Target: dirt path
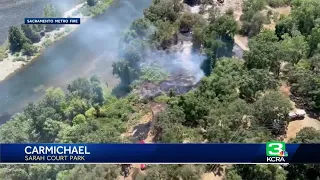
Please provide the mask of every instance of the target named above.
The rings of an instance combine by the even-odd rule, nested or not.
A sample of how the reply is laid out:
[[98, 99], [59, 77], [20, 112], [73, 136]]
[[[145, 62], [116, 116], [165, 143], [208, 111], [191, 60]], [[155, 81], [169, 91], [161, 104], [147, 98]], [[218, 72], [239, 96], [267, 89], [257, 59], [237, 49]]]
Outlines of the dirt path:
[[267, 9], [270, 10], [277, 12], [281, 15], [289, 15], [291, 11], [291, 7], [289, 6], [275, 8], [269, 7], [271, 6], [266, 6]]
[[[302, 129], [305, 127], [313, 127], [318, 130], [320, 130], [320, 121], [316, 119], [312, 118], [307, 115], [304, 116], [306, 117], [302, 120], [297, 120], [289, 122], [288, 127], [286, 138], [283, 140], [286, 142], [293, 138], [295, 138], [297, 133]], [[285, 96], [290, 97], [291, 93], [290, 92], [290, 87], [286, 86], [288, 85], [283, 84], [280, 89], [280, 90]], [[291, 103], [294, 110], [297, 109], [295, 104], [294, 102], [290, 100]]]
[[[235, 35], [234, 39], [236, 44], [244, 50], [247, 51], [249, 50], [248, 43], [248, 37], [239, 35], [238, 33], [237, 35]], [[243, 2], [242, 0], [241, 1], [237, 1], [239, 2], [235, 5], [238, 7], [234, 8], [234, 18], [237, 22], [240, 27], [242, 24], [240, 20], [241, 15], [243, 14], [242, 10], [242, 6]]]
[[[152, 143], [154, 138], [154, 136], [151, 131], [151, 127], [145, 125], [150, 124], [150, 123], [157, 114], [165, 109], [165, 104], [155, 103], [151, 103], [150, 106], [150, 111], [143, 115], [134, 125], [130, 123], [130, 126], [128, 126], [128, 131], [121, 136], [132, 137], [134, 140], [138, 134], [141, 134], [145, 136], [145, 142], [148, 143]], [[132, 176], [133, 176], [134, 172], [137, 171], [140, 173], [145, 173], [145, 171], [141, 171], [140, 168], [140, 164], [133, 164], [129, 177], [124, 178], [123, 176], [119, 176], [117, 180], [133, 180]], [[212, 172], [208, 173], [204, 173], [202, 176], [202, 180], [221, 180], [223, 179], [223, 175], [219, 176]]]
[[221, 180], [224, 178], [221, 176], [217, 176], [212, 172], [210, 173], [206, 173], [202, 176], [202, 180]]
[[264, 24], [263, 27], [266, 29], [275, 30], [275, 27], [277, 22], [281, 15], [289, 16], [287, 15], [289, 15], [291, 11], [291, 7], [289, 6], [275, 8], [269, 7], [271, 6], [266, 6], [266, 9], [263, 11], [266, 15], [267, 13], [267, 11], [270, 10], [274, 13], [272, 14], [277, 14], [276, 20], [272, 18], [270, 21], [272, 21], [268, 24]]
[[295, 138], [297, 133], [302, 129], [305, 127], [312, 127], [318, 130], [320, 130], [320, 122], [318, 120], [311, 118], [306, 115], [306, 116], [303, 120], [299, 120], [293, 121], [289, 123], [287, 133], [287, 137], [283, 140], [286, 142], [293, 138]]
[[234, 39], [236, 44], [242, 48], [243, 50], [247, 51], [249, 50], [248, 43], [248, 37], [239, 35], [235, 35]]
[[[247, 51], [249, 50], [248, 43], [248, 37], [239, 35], [235, 35], [234, 39], [236, 44], [240, 46], [242, 49]], [[278, 13], [280, 18], [280, 15], [289, 15], [291, 11], [291, 7], [289, 6], [276, 8], [272, 8], [268, 6], [267, 5], [265, 12], [266, 14], [268, 9], [275, 13]], [[241, 14], [242, 16], [242, 8], [236, 8], [234, 12], [234, 17], [236, 21], [240, 24], [241, 24], [240, 19]], [[276, 23], [277, 22], [272, 19], [270, 24], [265, 24], [262, 26], [266, 29], [275, 30]], [[242, 2], [241, 3], [242, 5]]]
[[[152, 103], [148, 105], [150, 110], [145, 113], [137, 122], [129, 122], [127, 131], [123, 134], [122, 133], [122, 137], [125, 137], [130, 139], [137, 140], [139, 136], [143, 136], [146, 143], [152, 143], [154, 138], [154, 136], [152, 132], [151, 131], [152, 127], [151, 124], [154, 118], [157, 114], [165, 109], [165, 104], [156, 103]], [[132, 177], [135, 171], [137, 171], [140, 173], [145, 174], [145, 171], [141, 171], [140, 168], [140, 164], [133, 164], [133, 166], [128, 177], [124, 178], [124, 176], [120, 176], [119, 175], [118, 180], [130, 180], [134, 179]]]

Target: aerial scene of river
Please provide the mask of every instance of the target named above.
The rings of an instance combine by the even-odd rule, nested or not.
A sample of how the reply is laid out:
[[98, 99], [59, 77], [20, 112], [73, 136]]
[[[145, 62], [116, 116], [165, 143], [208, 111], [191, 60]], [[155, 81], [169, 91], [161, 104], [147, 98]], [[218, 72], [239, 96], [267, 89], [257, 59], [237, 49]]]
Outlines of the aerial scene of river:
[[[143, 9], [147, 8], [150, 4], [152, 0], [115, 0], [111, 6], [102, 14], [88, 20], [68, 36], [49, 47], [35, 60], [6, 79], [0, 82], [0, 114], [13, 114], [22, 110], [27, 103], [36, 101], [44, 95], [46, 89], [50, 87], [64, 87], [73, 80], [79, 77], [88, 77], [92, 75], [98, 75], [102, 81], [110, 86], [114, 86], [118, 82], [117, 78], [112, 75], [112, 62], [116, 60], [119, 39], [124, 30], [136, 19], [143, 15]], [[4, 26], [19, 25], [25, 17], [38, 17], [42, 15], [43, 11], [43, 5], [49, 2], [45, 0], [33, 1], [19, 5], [18, 1], [0, 0], [0, 21]], [[12, 13], [12, 23], [4, 23], [10, 15]], [[0, 30], [1, 35], [7, 28], [2, 26]], [[3, 10], [4, 4], [11, 7]], [[71, 7], [64, 2], [64, 8]], [[1, 119], [0, 124], [3, 124], [6, 119]], [[59, 4], [59, 0], [54, 2]], [[16, 5], [11, 4], [16, 1]], [[76, 1], [68, 1], [71, 3]]]
[[0, 30], [0, 44], [4, 43], [6, 39], [8, 34], [8, 30], [10, 26], [17, 26], [24, 22], [24, 18], [29, 17], [42, 17], [43, 13], [43, 9], [44, 5], [51, 3], [61, 11], [65, 11], [73, 7], [76, 3], [80, 1], [81, 0], [0, 0], [0, 25], [1, 23]]

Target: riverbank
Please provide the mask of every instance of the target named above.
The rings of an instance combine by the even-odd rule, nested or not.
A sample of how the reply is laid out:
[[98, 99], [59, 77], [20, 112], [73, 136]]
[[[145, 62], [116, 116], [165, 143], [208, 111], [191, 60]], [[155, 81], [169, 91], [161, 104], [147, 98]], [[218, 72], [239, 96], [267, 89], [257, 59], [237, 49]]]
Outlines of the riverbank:
[[[32, 44], [39, 49], [35, 55], [31, 56], [22, 55], [22, 52], [18, 53], [12, 54], [7, 50], [3, 53], [5, 58], [0, 59], [0, 81], [4, 80], [15, 72], [22, 68], [29, 63], [37, 58], [44, 50], [55, 42], [63, 38], [79, 27], [79, 25], [66, 25], [51, 32], [47, 32], [41, 39], [40, 42]], [[107, 0], [102, 2], [104, 4], [97, 4], [95, 8], [99, 7], [99, 10], [97, 14], [93, 13], [84, 13], [87, 11], [92, 11], [92, 7], [88, 7], [87, 3], [82, 3], [77, 5], [64, 13], [63, 17], [81, 18], [81, 23], [83, 23], [89, 19], [89, 18], [99, 14], [104, 10], [109, 7], [113, 0]]]

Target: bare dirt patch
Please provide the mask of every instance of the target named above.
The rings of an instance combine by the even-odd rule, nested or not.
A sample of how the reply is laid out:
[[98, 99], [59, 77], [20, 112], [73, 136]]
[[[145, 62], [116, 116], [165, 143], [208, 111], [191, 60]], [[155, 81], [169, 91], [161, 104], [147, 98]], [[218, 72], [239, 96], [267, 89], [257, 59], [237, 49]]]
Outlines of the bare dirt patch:
[[248, 38], [247, 36], [235, 35], [234, 39], [236, 44], [242, 48], [243, 50], [247, 51], [249, 50], [248, 43]]
[[153, 118], [152, 113], [153, 112], [149, 111], [143, 115], [142, 116], [138, 121], [135, 121], [134, 119], [128, 122], [128, 124], [127, 131], [124, 133], [122, 135], [123, 138], [128, 138], [133, 141], [137, 142], [140, 135], [146, 138], [150, 135], [150, 127], [149, 122], [152, 121]]
[[281, 15], [289, 15], [291, 11], [291, 7], [289, 6], [285, 6], [287, 7], [281, 7], [273, 9], [276, 11]]
[[271, 10], [274, 17], [275, 18], [270, 19], [270, 23], [269, 24], [265, 24], [262, 26], [266, 29], [273, 30], [275, 30], [275, 28], [276, 24], [280, 17], [282, 15], [286, 16], [290, 14], [291, 10], [291, 7], [289, 6], [281, 7], [277, 8], [273, 8], [269, 6], [267, 6], [265, 11], [264, 9], [264, 12], [267, 13], [266, 9], [267, 10]]
[[212, 172], [208, 173], [203, 174], [202, 179], [203, 180], [221, 180], [224, 178], [222, 176], [218, 176], [216, 175]]
[[137, 142], [139, 137], [142, 137], [145, 141], [147, 143], [152, 143], [154, 139], [154, 133], [152, 132], [152, 128], [154, 120], [157, 114], [165, 109], [165, 104], [159, 103], [151, 103], [147, 106], [148, 110], [140, 117], [138, 121], [134, 121], [128, 122], [128, 127], [126, 133], [122, 134], [123, 137], [126, 137], [132, 140]]
[[288, 126], [287, 135], [287, 137], [283, 140], [286, 142], [293, 138], [295, 138], [297, 133], [302, 129], [305, 127], [312, 127], [316, 129], [316, 130], [320, 130], [320, 122], [318, 120], [311, 118], [310, 118], [307, 114], [303, 120], [301, 120], [291, 121]]
[[224, 3], [218, 3], [217, 0], [214, 0], [216, 4], [216, 5], [220, 10], [223, 14], [224, 13], [229, 9], [233, 9], [233, 11], [238, 13], [242, 13], [242, 6], [243, 0], [224, 0]]
[[291, 93], [290, 90], [290, 86], [286, 85], [288, 84], [283, 83], [280, 88], [280, 90], [286, 97], [290, 97]]
[[[166, 105], [161, 103], [156, 103], [152, 102], [147, 106], [148, 110], [137, 120], [139, 121], [129, 121], [128, 123], [128, 127], [126, 132], [122, 134], [122, 137], [131, 139], [132, 140], [136, 142], [137, 142], [139, 137], [141, 136], [143, 137], [145, 142], [148, 143], [152, 143], [154, 139], [154, 135], [152, 131], [152, 123], [155, 118], [157, 114], [165, 109]], [[119, 175], [118, 180], [132, 180], [134, 175], [135, 174], [140, 173], [145, 174], [145, 171], [140, 170], [140, 164], [133, 164], [128, 177], [124, 178], [124, 176], [120, 176]]]

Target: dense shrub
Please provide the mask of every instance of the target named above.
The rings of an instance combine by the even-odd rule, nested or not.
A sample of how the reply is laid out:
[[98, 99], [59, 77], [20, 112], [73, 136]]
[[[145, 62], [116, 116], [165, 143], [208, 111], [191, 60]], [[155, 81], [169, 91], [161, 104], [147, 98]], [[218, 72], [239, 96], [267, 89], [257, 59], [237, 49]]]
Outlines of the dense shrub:
[[37, 47], [31, 44], [27, 43], [25, 43], [22, 48], [22, 53], [25, 55], [30, 56], [34, 55], [37, 51]]

